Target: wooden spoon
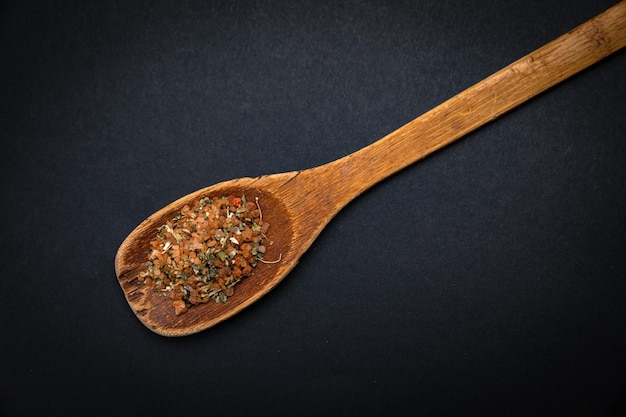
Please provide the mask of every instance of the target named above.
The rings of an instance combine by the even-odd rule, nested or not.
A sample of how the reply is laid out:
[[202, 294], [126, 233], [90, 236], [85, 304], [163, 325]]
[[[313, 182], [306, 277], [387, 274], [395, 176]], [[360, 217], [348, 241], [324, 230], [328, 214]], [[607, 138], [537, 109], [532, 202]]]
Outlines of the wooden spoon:
[[[335, 161], [312, 169], [228, 181], [205, 188], [185, 196], [161, 209], [142, 222], [121, 244], [115, 259], [116, 274], [128, 302], [140, 321], [156, 333], [167, 336], [180, 336], [195, 333], [210, 327], [232, 316], [257, 300], [277, 285], [295, 266], [299, 259], [333, 217], [349, 202], [373, 185], [440, 148], [454, 141], [623, 47], [626, 43], [626, 1], [622, 1], [610, 9], [499, 71], [369, 146]], [[258, 197], [264, 219], [272, 225], [268, 237], [273, 242], [268, 247], [265, 258], [279, 262], [258, 264], [251, 277], [245, 279], [235, 286], [234, 294], [224, 304], [212, 302], [195, 306], [179, 316], [175, 315], [169, 298], [161, 296], [138, 280], [138, 274], [145, 268], [146, 252], [157, 228], [179, 212], [183, 206], [205, 197], [219, 197], [231, 194], [237, 196], [244, 195], [251, 201]]]

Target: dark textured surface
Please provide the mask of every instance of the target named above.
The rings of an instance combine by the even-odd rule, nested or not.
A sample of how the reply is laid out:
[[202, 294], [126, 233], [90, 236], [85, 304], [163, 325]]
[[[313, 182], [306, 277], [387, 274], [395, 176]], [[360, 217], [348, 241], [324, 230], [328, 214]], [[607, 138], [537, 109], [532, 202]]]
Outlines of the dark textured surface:
[[612, 1], [429, 1], [245, 2], [10, 2], [0, 7], [0, 137], [2, 141], [2, 289], [0, 413], [4, 416], [65, 415], [568, 415], [602, 416], [623, 415], [626, 390], [626, 183], [625, 52], [618, 54], [370, 190], [337, 216], [287, 279], [266, 297], [234, 318], [197, 335], [175, 339], [159, 337], [142, 326], [128, 307], [114, 275], [113, 262], [118, 245], [143, 218], [180, 196], [221, 180], [306, 168], [333, 160], [368, 144], [477, 81], [609, 7]]

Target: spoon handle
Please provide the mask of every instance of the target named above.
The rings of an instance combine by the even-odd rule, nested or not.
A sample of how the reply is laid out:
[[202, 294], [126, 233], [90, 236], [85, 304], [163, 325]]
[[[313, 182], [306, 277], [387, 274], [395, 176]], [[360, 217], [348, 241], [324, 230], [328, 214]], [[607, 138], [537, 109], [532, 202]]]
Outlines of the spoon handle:
[[326, 189], [345, 198], [345, 204], [365, 190], [378, 182], [498, 117], [526, 101], [620, 49], [626, 45], [626, 1], [621, 1], [606, 11], [504, 68], [367, 147], [313, 170], [325, 177]]

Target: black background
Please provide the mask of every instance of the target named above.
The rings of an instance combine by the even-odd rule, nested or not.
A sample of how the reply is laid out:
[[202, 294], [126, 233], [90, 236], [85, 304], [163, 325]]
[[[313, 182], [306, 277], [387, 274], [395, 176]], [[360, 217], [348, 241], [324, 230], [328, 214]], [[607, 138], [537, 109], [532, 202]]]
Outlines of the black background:
[[220, 325], [190, 337], [164, 338], [149, 331], [134, 317], [115, 278], [114, 255], [123, 238], [148, 215], [182, 195], [223, 180], [307, 168], [328, 162], [367, 145], [486, 76], [613, 5], [613, 1], [487, 0], [464, 2], [442, 0], [315, 2], [82, 2], [5, 2], [1, 9], [0, 50], [2, 169], [0, 413], [5, 416], [64, 415], [571, 415], [600, 416], [623, 415], [626, 390], [626, 140], [626, 55], [623, 51], [366, 192], [333, 220], [287, 279], [256, 304]]

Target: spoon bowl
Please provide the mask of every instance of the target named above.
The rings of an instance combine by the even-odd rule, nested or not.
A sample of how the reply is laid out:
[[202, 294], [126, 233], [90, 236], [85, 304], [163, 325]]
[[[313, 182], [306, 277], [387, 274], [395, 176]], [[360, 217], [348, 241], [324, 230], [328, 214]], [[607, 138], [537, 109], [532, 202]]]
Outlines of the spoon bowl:
[[[626, 42], [626, 1], [622, 1], [608, 10], [497, 72], [367, 147], [330, 163], [306, 170], [226, 181], [191, 193], [168, 205], [143, 221], [122, 243], [115, 257], [116, 274], [129, 305], [143, 324], [156, 333], [167, 336], [183, 336], [204, 330], [230, 317], [256, 301], [276, 286], [295, 266], [300, 258], [332, 218], [348, 203], [373, 185], [446, 145], [453, 142], [625, 46]], [[187, 204], [191, 205], [204, 197], [220, 197], [245, 195], [248, 200], [258, 198], [264, 219], [270, 223], [265, 258], [271, 262], [258, 264], [252, 275], [237, 284], [231, 297], [224, 303], [211, 302], [194, 306], [177, 317], [168, 297], [164, 297], [140, 281], [139, 275], [145, 268], [150, 241], [155, 235], [156, 229], [178, 213]]]
[[[231, 316], [252, 303], [276, 286], [289, 272], [295, 265], [300, 256], [298, 248], [291, 244], [294, 233], [292, 215], [286, 205], [270, 191], [259, 183], [279, 182], [286, 175], [275, 175], [258, 178], [245, 178], [220, 183], [189, 194], [170, 204], [152, 215], [143, 222], [124, 240], [117, 253], [115, 263], [118, 280], [132, 309], [146, 326], [157, 333], [168, 336], [175, 336], [191, 334], [211, 326]], [[156, 228], [180, 212], [183, 207], [206, 197], [219, 197], [228, 195], [244, 195], [251, 200], [258, 199], [265, 220], [271, 225], [265, 258], [279, 262], [258, 263], [253, 276], [238, 283], [233, 294], [226, 303], [209, 302], [197, 305], [181, 315], [175, 315], [170, 299], [159, 294], [138, 279], [139, 273], [145, 270], [147, 249], [156, 233]]]

